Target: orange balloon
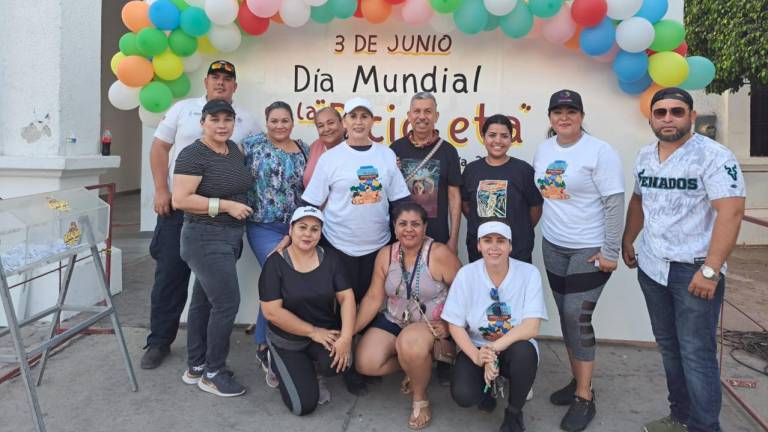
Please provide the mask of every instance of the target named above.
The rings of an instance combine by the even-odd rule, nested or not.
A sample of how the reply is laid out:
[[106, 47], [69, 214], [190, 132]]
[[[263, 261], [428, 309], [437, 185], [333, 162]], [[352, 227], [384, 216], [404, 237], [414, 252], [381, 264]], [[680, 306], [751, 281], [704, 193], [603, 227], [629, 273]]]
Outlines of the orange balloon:
[[384, 0], [362, 0], [361, 5], [362, 14], [370, 23], [377, 24], [386, 21], [390, 14], [392, 5], [388, 2]]
[[140, 56], [126, 56], [117, 66], [117, 77], [122, 83], [129, 87], [141, 87], [149, 83], [154, 78], [154, 70], [151, 62], [145, 58]]
[[284, 22], [281, 17], [279, 13], [279, 12], [277, 13], [271, 17], [271, 21], [272, 21], [279, 24], [284, 24]]
[[650, 103], [655, 93], [664, 88], [654, 83], [647, 89], [641, 94], [639, 101], [639, 107], [642, 114], [645, 118], [650, 119]]
[[580, 50], [580, 44], [579, 42], [580, 34], [582, 30], [582, 26], [578, 25], [576, 30], [573, 36], [567, 41], [566, 41], [564, 45], [568, 48], [574, 50]]
[[125, 4], [121, 12], [122, 20], [126, 27], [130, 29], [133, 32], [137, 32], [144, 28], [152, 26], [152, 24], [149, 18], [148, 14], [149, 4], [139, 0], [134, 0]]

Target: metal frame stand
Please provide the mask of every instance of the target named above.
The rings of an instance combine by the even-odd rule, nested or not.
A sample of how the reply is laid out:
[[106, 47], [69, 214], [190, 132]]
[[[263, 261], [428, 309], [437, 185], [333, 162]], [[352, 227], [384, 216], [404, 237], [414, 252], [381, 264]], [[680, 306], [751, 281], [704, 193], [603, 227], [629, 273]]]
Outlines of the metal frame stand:
[[[1, 260], [0, 264], [0, 297], [8, 322], [8, 329], [0, 331], [0, 338], [10, 333], [16, 354], [11, 356], [0, 356], [0, 362], [19, 362], [21, 377], [25, 387], [31, 408], [36, 432], [42, 432], [46, 430], [36, 390], [41, 383], [51, 349], [108, 316], [110, 317], [112, 326], [129, 375], [132, 391], [138, 391], [138, 385], [118, 317], [113, 305], [112, 298], [106, 283], [106, 278], [97, 245], [87, 218], [82, 218], [80, 222], [86, 240], [84, 245], [73, 248], [63, 255], [56, 255], [57, 259], [69, 258], [63, 281], [56, 305], [40, 312], [20, 322], [18, 321], [11, 298], [9, 285]], [[69, 305], [65, 303], [72, 276], [77, 260], [77, 253], [89, 250], [97, 277], [97, 282], [104, 296], [103, 305], [91, 306]], [[27, 350], [24, 345], [21, 330], [23, 326], [39, 320], [53, 314], [48, 338]], [[61, 313], [66, 311], [94, 313], [90, 317], [58, 334]], [[36, 383], [33, 381], [29, 363], [29, 358], [42, 353], [39, 374]], [[51, 260], [39, 264], [43, 265]]]

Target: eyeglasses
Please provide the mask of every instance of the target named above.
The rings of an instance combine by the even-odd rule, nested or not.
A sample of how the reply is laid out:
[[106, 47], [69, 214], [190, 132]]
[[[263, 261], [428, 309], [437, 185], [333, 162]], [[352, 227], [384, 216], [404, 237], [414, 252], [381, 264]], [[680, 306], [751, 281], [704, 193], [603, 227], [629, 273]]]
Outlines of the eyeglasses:
[[223, 69], [228, 72], [234, 72], [234, 66], [230, 63], [221, 61], [211, 64], [210, 69], [213, 71]]
[[498, 289], [494, 287], [495, 288], [491, 288], [489, 293], [491, 298], [494, 302], [499, 302], [500, 300], [499, 301]]
[[686, 115], [687, 111], [685, 108], [679, 107], [675, 107], [670, 109], [664, 108], [658, 108], [653, 110], [653, 115], [655, 119], [662, 119], [666, 117], [669, 112], [674, 118], [682, 118]]

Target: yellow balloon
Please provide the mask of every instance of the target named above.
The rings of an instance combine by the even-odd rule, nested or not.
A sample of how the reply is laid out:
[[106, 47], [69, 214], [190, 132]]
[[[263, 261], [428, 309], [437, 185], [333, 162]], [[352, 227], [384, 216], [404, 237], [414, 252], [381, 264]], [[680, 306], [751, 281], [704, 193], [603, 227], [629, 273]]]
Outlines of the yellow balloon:
[[214, 54], [218, 52], [218, 51], [211, 43], [207, 35], [198, 37], [198, 51], [203, 54]]
[[163, 53], [154, 57], [152, 63], [155, 75], [163, 80], [169, 81], [174, 80], [180, 77], [184, 70], [184, 66], [182, 60], [168, 49]]
[[654, 82], [663, 87], [676, 87], [683, 83], [687, 78], [689, 74], [689, 67], [688, 63], [682, 55], [672, 51], [658, 52], [649, 57], [648, 73]]
[[117, 69], [118, 65], [126, 56], [121, 52], [117, 52], [112, 58], [110, 64], [112, 72], [117, 76]]

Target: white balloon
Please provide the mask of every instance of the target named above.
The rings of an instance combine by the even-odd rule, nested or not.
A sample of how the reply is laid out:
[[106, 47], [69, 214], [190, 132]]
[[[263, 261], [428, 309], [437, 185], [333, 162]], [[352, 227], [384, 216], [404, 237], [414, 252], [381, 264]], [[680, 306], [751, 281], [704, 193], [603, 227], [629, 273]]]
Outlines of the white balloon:
[[643, 3], [643, 0], [607, 0], [607, 16], [613, 19], [620, 20], [625, 20], [635, 15], [640, 9]]
[[644, 18], [638, 17], [633, 17], [623, 21], [617, 26], [615, 35], [616, 43], [622, 50], [633, 53], [641, 52], [647, 49], [653, 42], [655, 35], [655, 31], [653, 26], [649, 21]]
[[286, 25], [292, 27], [299, 27], [305, 24], [309, 20], [311, 9], [303, 0], [284, 0], [279, 10], [280, 16]]
[[312, 6], [316, 7], [324, 5], [329, 0], [304, 0], [304, 4], [305, 2], [308, 6]]
[[666, 19], [677, 21], [684, 24], [684, 0], [668, 0], [668, 7], [667, 12], [662, 18], [662, 20], [668, 20]]
[[494, 15], [499, 16], [503, 16], [508, 14], [516, 7], [518, 0], [483, 0], [484, 5], [488, 12]]
[[145, 0], [143, 1], [149, 5], [152, 5], [153, 3], [157, 1], [158, 0]]
[[208, 17], [213, 24], [224, 25], [232, 23], [237, 16], [239, 7], [237, 1], [238, 0], [205, 0], [204, 9]]
[[456, 29], [456, 25], [453, 18], [453, 14], [433, 14], [430, 19], [429, 24], [436, 32], [441, 33], [449, 33]]
[[122, 110], [131, 110], [139, 106], [140, 101], [139, 98], [141, 87], [128, 87], [120, 81], [116, 80], [110, 87], [108, 91], [108, 99], [115, 108]]
[[202, 55], [198, 52], [196, 52], [190, 56], [184, 57], [181, 58], [184, 66], [184, 71], [188, 73], [193, 72], [200, 68], [202, 64]]
[[142, 107], [139, 107], [139, 116], [143, 126], [148, 127], [157, 127], [159, 123], [163, 118], [165, 116], [165, 112], [159, 113], [153, 113], [147, 110]]
[[225, 25], [212, 25], [208, 35], [211, 45], [220, 51], [226, 53], [235, 51], [240, 46], [242, 39], [242, 35], [238, 27], [233, 23]]

